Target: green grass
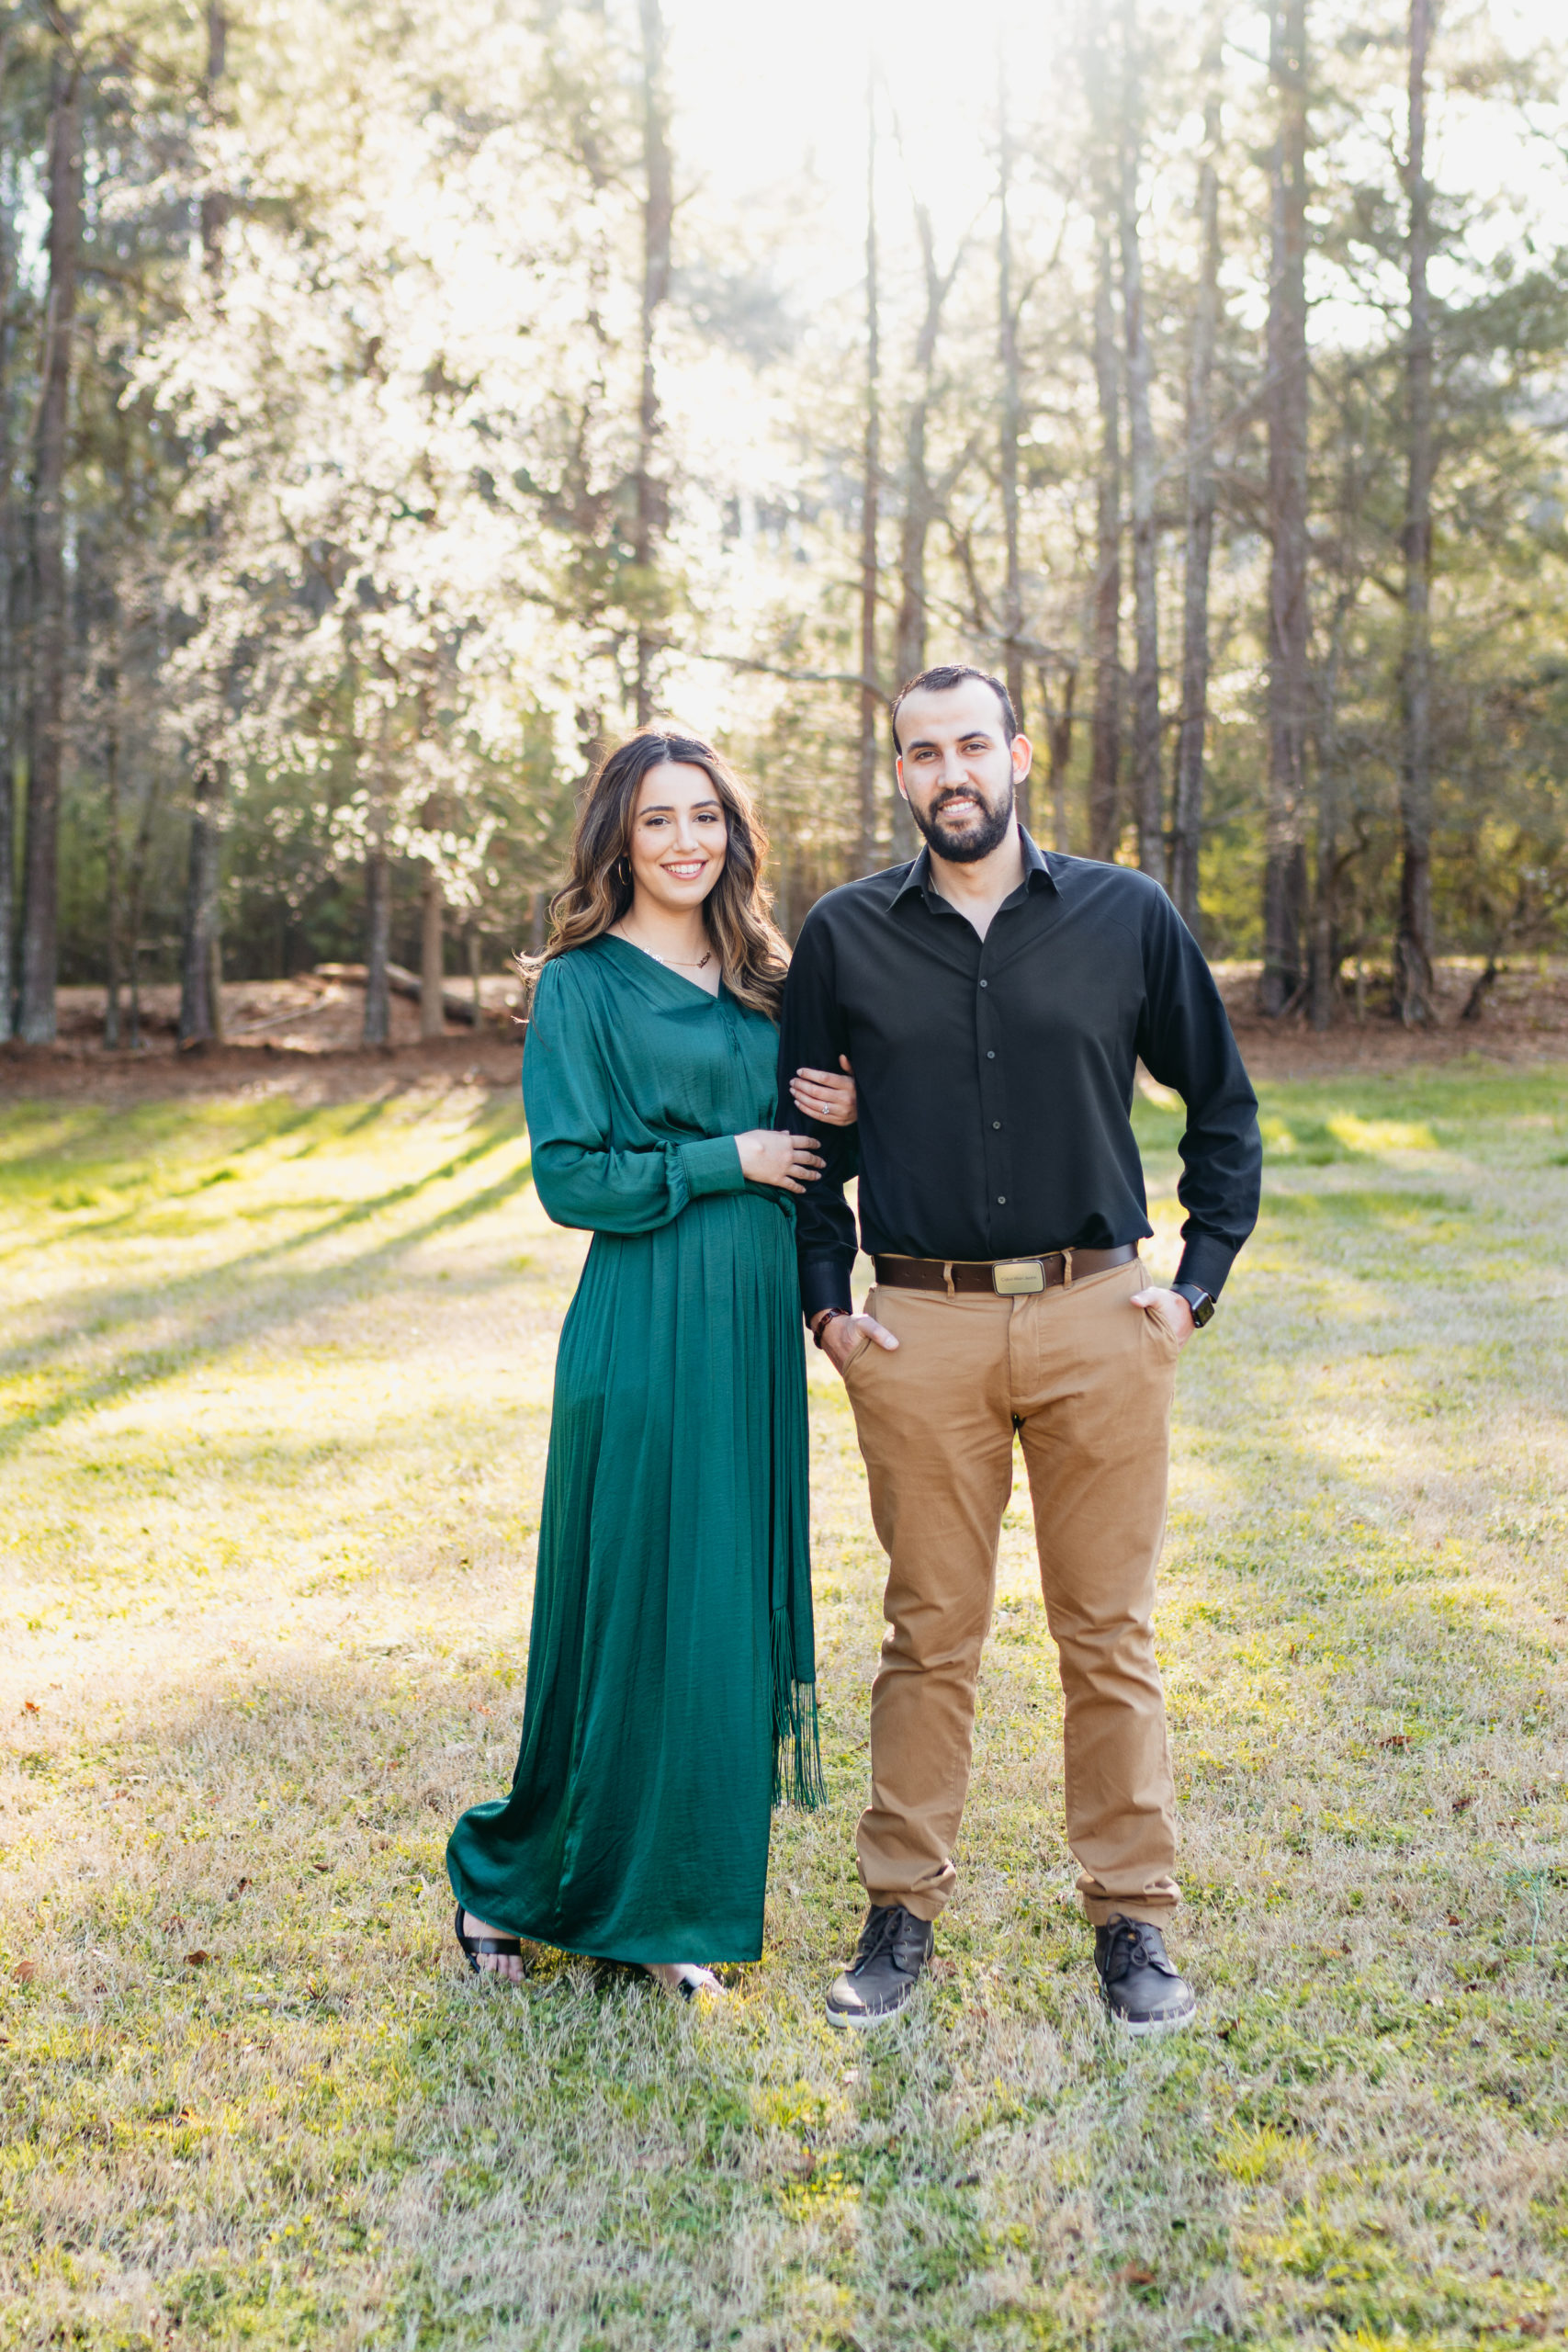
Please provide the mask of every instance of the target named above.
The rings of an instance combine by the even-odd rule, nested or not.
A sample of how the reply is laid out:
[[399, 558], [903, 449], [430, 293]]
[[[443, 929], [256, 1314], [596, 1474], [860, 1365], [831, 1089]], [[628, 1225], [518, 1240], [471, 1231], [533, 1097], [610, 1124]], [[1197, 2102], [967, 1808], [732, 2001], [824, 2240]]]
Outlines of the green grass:
[[[812, 1357], [817, 1566], [829, 1814], [778, 1824], [765, 1956], [722, 2013], [689, 2014], [626, 1972], [542, 1955], [520, 1994], [472, 1984], [454, 1965], [441, 1852], [455, 1811], [505, 1786], [515, 1748], [553, 1346], [582, 1247], [542, 1218], [514, 1102], [475, 1091], [313, 1109], [281, 1095], [133, 1110], [6, 1104], [0, 1159], [0, 2345], [854, 2348], [1527, 2346], [1568, 2321], [1564, 1653], [1568, 1641], [1565, 1076], [1472, 1068], [1266, 1089], [1268, 1205], [1213, 1328], [1184, 1357], [1161, 1633], [1185, 1832], [1179, 1950], [1203, 1997], [1191, 2034], [1130, 2049], [1100, 2022], [1061, 1831], [1060, 1705], [1021, 1490], [1009, 1514], [955, 1900], [928, 1989], [888, 2036], [846, 2048], [820, 2018], [820, 1992], [859, 1918], [851, 1830], [865, 1781], [865, 1697], [879, 1634], [879, 1566], [843, 1397]], [[1175, 1115], [1139, 1102], [1162, 1267], [1175, 1251]]]

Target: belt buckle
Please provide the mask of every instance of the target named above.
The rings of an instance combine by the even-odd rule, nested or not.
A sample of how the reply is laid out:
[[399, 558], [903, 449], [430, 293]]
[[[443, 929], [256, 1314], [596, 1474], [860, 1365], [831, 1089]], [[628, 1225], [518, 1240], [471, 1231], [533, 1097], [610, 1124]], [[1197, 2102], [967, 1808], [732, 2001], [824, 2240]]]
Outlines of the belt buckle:
[[1007, 1297], [1042, 1293], [1046, 1287], [1043, 1261], [1036, 1257], [994, 1262], [992, 1269], [993, 1288], [998, 1294]]

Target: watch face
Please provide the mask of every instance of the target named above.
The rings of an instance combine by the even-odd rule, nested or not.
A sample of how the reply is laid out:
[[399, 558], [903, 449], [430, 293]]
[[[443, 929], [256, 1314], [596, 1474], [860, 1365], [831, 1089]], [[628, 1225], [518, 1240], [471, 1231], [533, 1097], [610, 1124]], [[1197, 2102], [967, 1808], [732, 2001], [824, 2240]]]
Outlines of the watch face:
[[1215, 1303], [1206, 1293], [1195, 1299], [1190, 1299], [1194, 1323], [1197, 1328], [1202, 1328], [1214, 1317]]

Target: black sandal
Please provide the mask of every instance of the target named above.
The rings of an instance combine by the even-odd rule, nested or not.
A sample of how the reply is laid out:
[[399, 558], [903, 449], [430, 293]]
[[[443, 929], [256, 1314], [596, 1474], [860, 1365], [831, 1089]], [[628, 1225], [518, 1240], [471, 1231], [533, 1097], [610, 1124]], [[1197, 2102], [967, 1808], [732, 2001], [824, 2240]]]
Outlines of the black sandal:
[[521, 1956], [521, 1942], [515, 1938], [476, 1938], [466, 1935], [463, 1925], [466, 1906], [459, 1902], [456, 1909], [454, 1924], [456, 1937], [472, 1972], [477, 1974], [493, 1974], [498, 1973], [480, 1970], [479, 1955], [496, 1956]]

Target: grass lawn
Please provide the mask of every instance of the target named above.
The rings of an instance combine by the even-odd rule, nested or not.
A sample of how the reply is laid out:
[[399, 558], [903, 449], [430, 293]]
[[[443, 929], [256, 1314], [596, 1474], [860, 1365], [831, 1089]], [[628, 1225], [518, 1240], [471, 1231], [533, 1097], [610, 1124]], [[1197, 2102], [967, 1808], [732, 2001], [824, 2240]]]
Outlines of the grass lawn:
[[[820, 1357], [811, 1357], [824, 1742], [833, 1810], [776, 1826], [767, 1954], [722, 2012], [690, 2013], [627, 1972], [544, 1955], [516, 1994], [458, 1973], [441, 1856], [454, 1813], [506, 1784], [515, 1751], [554, 1340], [583, 1248], [542, 1217], [513, 1098], [449, 1091], [315, 1109], [281, 1093], [125, 1109], [6, 1102], [0, 1140], [0, 2344], [849, 2347], [1523, 2345], [1562, 2335], [1568, 2314], [1564, 1651], [1568, 1646], [1566, 1074], [1476, 1066], [1267, 1089], [1267, 1208], [1213, 1327], [1184, 1357], [1161, 1634], [1186, 1833], [1178, 1951], [1201, 1992], [1201, 2023], [1184, 2037], [1128, 2047], [1100, 2023], [1062, 1832], [1059, 1702], [1021, 1490], [1010, 1513], [960, 1876], [930, 1985], [886, 2036], [848, 2046], [822, 2020], [819, 1996], [859, 1922], [851, 1830], [863, 1792], [881, 1580], [847, 1408]], [[1139, 1104], [1163, 1269], [1174, 1262], [1176, 1114]]]

